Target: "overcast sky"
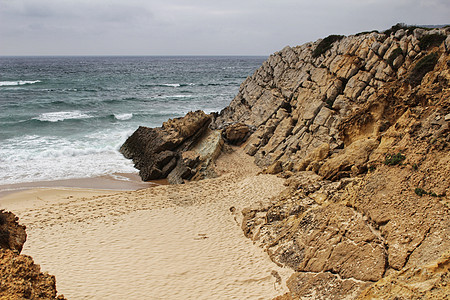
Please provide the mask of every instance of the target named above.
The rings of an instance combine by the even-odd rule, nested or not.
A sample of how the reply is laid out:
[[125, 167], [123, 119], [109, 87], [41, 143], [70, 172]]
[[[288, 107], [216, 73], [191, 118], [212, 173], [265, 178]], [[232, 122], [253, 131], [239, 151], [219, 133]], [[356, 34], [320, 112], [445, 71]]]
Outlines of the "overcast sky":
[[0, 55], [267, 55], [281, 49], [286, 45], [295, 46], [333, 34], [343, 34], [347, 35], [375, 29], [384, 30], [399, 22], [410, 24], [450, 24], [450, 0], [228, 0], [224, 1], [204, 0], [0, 0]]

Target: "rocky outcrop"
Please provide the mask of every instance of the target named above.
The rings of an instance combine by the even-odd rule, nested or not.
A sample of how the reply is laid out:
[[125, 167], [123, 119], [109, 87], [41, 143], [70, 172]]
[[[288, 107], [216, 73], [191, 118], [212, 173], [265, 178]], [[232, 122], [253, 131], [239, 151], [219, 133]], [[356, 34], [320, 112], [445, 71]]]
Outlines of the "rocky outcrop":
[[228, 126], [223, 130], [223, 136], [226, 142], [230, 144], [237, 145], [243, 144], [250, 133], [250, 129], [247, 125], [240, 123], [236, 123]]
[[[259, 203], [244, 210], [243, 232], [266, 250], [273, 261], [280, 265], [292, 268], [295, 272], [287, 282], [290, 292], [278, 299], [354, 299], [360, 296], [390, 299], [390, 294], [404, 289], [430, 299], [436, 295], [448, 295], [448, 268], [433, 275], [422, 266], [435, 262], [450, 246], [449, 204], [450, 186], [450, 116], [450, 63], [450, 28], [430, 30], [394, 27], [387, 33], [374, 33], [328, 39], [332, 43], [319, 55], [316, 50], [322, 41], [287, 48], [270, 56], [257, 71], [242, 84], [238, 94], [213, 122], [212, 128], [223, 129], [229, 124], [240, 123], [255, 129], [243, 145], [246, 151], [264, 171], [288, 178], [286, 191], [267, 203]], [[406, 282], [407, 289], [396, 281]], [[409, 277], [421, 271], [421, 276]]]
[[[211, 155], [216, 156], [222, 144], [221, 140], [208, 131], [208, 126], [211, 121], [211, 116], [206, 114], [202, 111], [190, 112], [184, 117], [173, 119], [163, 123], [162, 127], [157, 128], [139, 127], [126, 141], [119, 150], [125, 157], [133, 160], [136, 168], [140, 170], [139, 174], [144, 181], [166, 178], [172, 183], [181, 183], [186, 179], [190, 179], [202, 170], [205, 170], [211, 159]], [[193, 149], [197, 145], [197, 149], [203, 149], [198, 154]], [[210, 152], [206, 151], [208, 142], [210, 142]]]
[[20, 255], [10, 250], [4, 249], [0, 249], [0, 299], [64, 299], [64, 296], [57, 296], [56, 285], [56, 281], [54, 276], [47, 273], [41, 273], [39, 265], [34, 264], [32, 257], [24, 255]]
[[25, 242], [27, 237], [25, 230], [25, 226], [19, 224], [18, 219], [13, 213], [0, 210], [0, 249], [7, 249], [15, 251], [18, 253], [20, 253]]
[[439, 260], [424, 266], [406, 268], [399, 272], [389, 275], [367, 289], [357, 298], [361, 300], [368, 299], [447, 299], [450, 294], [450, 278], [449, 274], [450, 268], [450, 252], [446, 252]]
[[[256, 72], [242, 83], [238, 94], [228, 107], [224, 109], [212, 124], [213, 128], [221, 128], [231, 123], [240, 123], [256, 128], [246, 144], [247, 153], [255, 157], [255, 162], [262, 167], [266, 167], [278, 160], [282, 162], [284, 170], [288, 170], [321, 145], [328, 143], [330, 155], [351, 144], [354, 140], [364, 137], [377, 137], [402, 113], [388, 97], [389, 92], [384, 89], [390, 83], [397, 81], [409, 81], [420, 70], [412, 71], [428, 53], [435, 53], [439, 61], [445, 60], [441, 53], [448, 51], [450, 43], [448, 38], [435, 47], [420, 48], [423, 36], [438, 35], [448, 36], [449, 28], [426, 31], [420, 28], [412, 31], [401, 29], [390, 35], [375, 32], [356, 36], [345, 37], [333, 43], [331, 49], [316, 58], [313, 53], [321, 41], [294, 47], [287, 47], [271, 56]], [[350, 120], [354, 127], [342, 128]], [[371, 113], [358, 114], [363, 107]]]
[[0, 299], [65, 299], [64, 296], [57, 296], [56, 281], [54, 276], [47, 273], [41, 273], [39, 265], [34, 264], [33, 259], [28, 256], [19, 254], [26, 240], [25, 226], [18, 224], [18, 219], [13, 213], [0, 210]]

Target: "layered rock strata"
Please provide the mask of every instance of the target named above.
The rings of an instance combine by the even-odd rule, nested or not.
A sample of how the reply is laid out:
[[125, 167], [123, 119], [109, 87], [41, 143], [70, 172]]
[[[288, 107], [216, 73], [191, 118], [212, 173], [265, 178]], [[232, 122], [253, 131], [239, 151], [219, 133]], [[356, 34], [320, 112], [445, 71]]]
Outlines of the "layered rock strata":
[[19, 225], [17, 217], [10, 212], [1, 211], [0, 212], [0, 299], [64, 299], [64, 296], [57, 296], [56, 283], [55, 277], [46, 273], [41, 273], [39, 265], [34, 264], [33, 259], [26, 255], [19, 254], [26, 240], [25, 226]]
[[[436, 280], [432, 293], [424, 292], [424, 296], [450, 294], [448, 282], [448, 268], [437, 274], [425, 273], [412, 281], [406, 276], [438, 260], [450, 246], [449, 202], [450, 186], [450, 87], [450, 29], [446, 28], [427, 31], [398, 29], [389, 34], [371, 33], [337, 39], [326, 52], [318, 56], [314, 54], [321, 41], [296, 47], [287, 47], [271, 56], [257, 71], [242, 84], [239, 93], [214, 121], [212, 127], [221, 130], [233, 122], [256, 128], [243, 146], [255, 159], [255, 163], [272, 173], [288, 178], [286, 192], [268, 202], [245, 209], [242, 227], [245, 234], [266, 249], [272, 260], [296, 271], [287, 283], [291, 292], [279, 299], [352, 299], [369, 295], [389, 299], [402, 283], [418, 286], [421, 281]], [[437, 43], [423, 43], [434, 39]]]

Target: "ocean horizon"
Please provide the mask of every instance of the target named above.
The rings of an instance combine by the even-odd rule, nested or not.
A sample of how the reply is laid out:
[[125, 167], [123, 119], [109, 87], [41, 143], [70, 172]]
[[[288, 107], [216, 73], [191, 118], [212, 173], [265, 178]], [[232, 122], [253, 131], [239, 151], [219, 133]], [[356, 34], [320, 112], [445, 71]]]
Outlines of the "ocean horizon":
[[267, 57], [261, 56], [128, 56], [0, 56], [0, 185], [83, 178], [125, 173], [138, 173], [131, 161], [125, 158], [117, 151], [129, 135], [140, 126], [157, 127], [170, 118], [181, 117], [190, 111], [203, 110], [207, 113], [218, 112], [230, 103], [237, 93], [241, 83], [259, 67]]

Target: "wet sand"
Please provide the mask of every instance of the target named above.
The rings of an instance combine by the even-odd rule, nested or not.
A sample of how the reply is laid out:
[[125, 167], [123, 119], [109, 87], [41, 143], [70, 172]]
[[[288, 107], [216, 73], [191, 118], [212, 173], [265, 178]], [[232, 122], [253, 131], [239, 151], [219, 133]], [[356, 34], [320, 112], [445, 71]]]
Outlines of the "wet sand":
[[163, 184], [167, 184], [167, 180], [157, 180], [149, 182], [142, 182], [138, 174], [122, 173], [116, 173], [118, 174], [88, 178], [71, 179], [48, 181], [40, 181], [24, 183], [1, 185], [0, 183], [0, 198], [5, 197], [6, 195], [32, 189], [68, 189], [68, 188], [92, 190], [99, 190], [128, 191], [148, 188]]
[[32, 256], [44, 271], [56, 275], [58, 292], [71, 299], [270, 299], [285, 292], [285, 285], [277, 282], [277, 273], [283, 278], [287, 278], [291, 270], [280, 268], [270, 261], [267, 254], [244, 236], [240, 228], [241, 214], [230, 212], [230, 207], [235, 207], [237, 212], [256, 201], [267, 201], [284, 189], [283, 180], [271, 175], [257, 175], [259, 170], [251, 162], [251, 158], [244, 156], [238, 148], [234, 153], [222, 155], [216, 165], [221, 177], [179, 185], [163, 185], [135, 191], [100, 191], [76, 189], [44, 189], [20, 192], [0, 198], [0, 207], [12, 210], [27, 227], [28, 238], [22, 253]]

